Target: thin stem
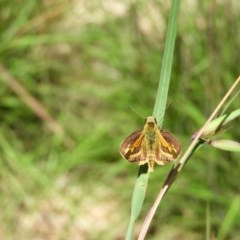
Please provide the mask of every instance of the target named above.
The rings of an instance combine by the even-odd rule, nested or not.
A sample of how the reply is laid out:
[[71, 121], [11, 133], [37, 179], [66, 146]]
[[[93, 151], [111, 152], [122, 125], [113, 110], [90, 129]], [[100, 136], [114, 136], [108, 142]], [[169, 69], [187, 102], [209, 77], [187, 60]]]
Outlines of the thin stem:
[[165, 182], [158, 195], [152, 207], [147, 215], [140, 233], [139, 236], [138, 240], [143, 240], [145, 237], [156, 210], [164, 196], [179, 172], [180, 172], [182, 168], [185, 164], [186, 162], [197, 148], [201, 142], [199, 139], [203, 132], [205, 127], [210, 123], [217, 114], [220, 109], [226, 101], [227, 99], [239, 83], [240, 81], [240, 76], [239, 76], [220, 102], [208, 119], [198, 133], [180, 160], [173, 168], [168, 175]]

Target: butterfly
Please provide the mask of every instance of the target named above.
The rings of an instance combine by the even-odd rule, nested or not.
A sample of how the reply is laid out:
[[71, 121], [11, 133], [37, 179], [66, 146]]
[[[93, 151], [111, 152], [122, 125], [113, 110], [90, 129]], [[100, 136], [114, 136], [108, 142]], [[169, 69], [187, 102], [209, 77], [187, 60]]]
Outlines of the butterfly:
[[178, 140], [171, 134], [166, 130], [161, 130], [157, 125], [156, 119], [152, 115], [146, 118], [146, 122], [143, 129], [136, 131], [131, 134], [121, 143], [119, 151], [123, 158], [127, 160], [132, 163], [138, 163], [138, 165], [148, 164], [148, 171], [153, 173], [155, 162], [160, 165], [164, 165], [177, 159], [177, 158], [181, 152], [181, 146]]

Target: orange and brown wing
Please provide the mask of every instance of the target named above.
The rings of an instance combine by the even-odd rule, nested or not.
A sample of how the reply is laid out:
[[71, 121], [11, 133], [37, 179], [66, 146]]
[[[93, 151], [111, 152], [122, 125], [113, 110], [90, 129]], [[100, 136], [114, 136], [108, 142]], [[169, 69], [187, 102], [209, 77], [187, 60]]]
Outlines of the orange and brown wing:
[[158, 135], [158, 145], [156, 149], [156, 160], [154, 161], [160, 165], [164, 165], [169, 162], [173, 161], [178, 157], [181, 152], [181, 146], [178, 140], [171, 134], [166, 130], [159, 130]]
[[161, 133], [165, 140], [170, 144], [171, 148], [170, 152], [173, 156], [174, 159], [176, 159], [179, 155], [180, 154], [182, 149], [181, 146], [181, 145], [177, 139], [170, 133], [166, 130], [162, 130]]
[[120, 146], [120, 153], [124, 158], [130, 162], [134, 162], [139, 163], [143, 161], [146, 157], [146, 151], [144, 151], [144, 149], [142, 145], [142, 143], [144, 139], [143, 131], [141, 130], [137, 131], [136, 131], [131, 134], [124, 140]]

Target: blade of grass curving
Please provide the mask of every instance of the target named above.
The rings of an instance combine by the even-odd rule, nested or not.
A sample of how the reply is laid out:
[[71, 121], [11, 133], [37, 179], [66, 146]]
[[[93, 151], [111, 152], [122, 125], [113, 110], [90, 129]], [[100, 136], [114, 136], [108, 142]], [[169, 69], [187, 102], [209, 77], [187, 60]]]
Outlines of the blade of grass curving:
[[164, 196], [176, 178], [178, 174], [198, 147], [204, 143], [200, 138], [206, 127], [213, 119], [217, 114], [229, 97], [233, 91], [237, 86], [240, 82], [240, 76], [239, 76], [230, 88], [218, 105], [200, 130], [196, 135], [196, 136], [184, 154], [181, 158], [170, 171], [157, 197], [152, 207], [149, 211], [145, 220], [139, 236], [138, 240], [143, 240], [145, 237], [151, 222], [156, 211]]
[[[158, 126], [161, 127], [162, 125], [166, 105], [170, 80], [175, 41], [177, 26], [177, 20], [179, 8], [180, 0], [174, 0], [172, 5], [168, 27], [166, 39], [166, 43], [163, 56], [163, 60], [161, 70], [159, 82], [158, 89], [153, 112], [153, 116], [157, 119]], [[140, 166], [139, 171], [138, 177], [136, 181], [134, 189], [132, 198], [131, 213], [126, 239], [128, 240], [132, 239], [133, 228], [134, 224], [140, 213], [145, 196], [149, 175], [146, 166]]]

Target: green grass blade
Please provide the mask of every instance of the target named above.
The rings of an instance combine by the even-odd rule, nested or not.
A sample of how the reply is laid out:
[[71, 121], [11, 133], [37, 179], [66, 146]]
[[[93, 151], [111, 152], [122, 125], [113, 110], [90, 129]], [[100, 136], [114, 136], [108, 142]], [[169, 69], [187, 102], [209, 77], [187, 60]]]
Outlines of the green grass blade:
[[164, 51], [163, 59], [160, 76], [159, 84], [158, 88], [157, 95], [153, 112], [153, 116], [155, 116], [160, 127], [162, 126], [163, 118], [164, 118], [165, 108], [167, 101], [168, 92], [170, 81], [171, 71], [172, 67], [173, 57], [175, 42], [177, 28], [177, 24], [178, 14], [180, 2], [179, 0], [174, 0], [172, 6], [172, 8], [168, 26], [167, 34], [166, 39], [166, 43]]
[[210, 211], [210, 206], [209, 202], [207, 202], [206, 207], [206, 240], [211, 240], [211, 231], [210, 216], [211, 218]]
[[237, 222], [236, 218], [239, 214], [240, 208], [240, 196], [237, 195], [233, 200], [231, 205], [229, 208], [229, 210], [226, 215], [222, 222], [222, 224], [218, 234], [217, 240], [220, 240], [227, 239], [228, 232], [229, 233], [230, 233], [232, 225], [234, 224], [234, 220], [235, 221]]
[[217, 118], [216, 118], [206, 125], [202, 134], [203, 137], [214, 134], [217, 130], [219, 130], [228, 123], [232, 121], [238, 117], [240, 116], [240, 109], [237, 109], [228, 114], [225, 114]]
[[[162, 125], [167, 99], [171, 73], [173, 56], [175, 41], [177, 26], [177, 20], [180, 0], [174, 0], [171, 11], [166, 40], [166, 44], [164, 52], [159, 83], [153, 114], [156, 118], [159, 126], [161, 127]], [[140, 166], [139, 172], [141, 172], [137, 178], [132, 198], [131, 215], [126, 239], [129, 240], [131, 239], [133, 230], [133, 226], [136, 220], [140, 213], [145, 196], [149, 175], [149, 173], [147, 173], [147, 169], [144, 169], [145, 166]]]
[[140, 213], [143, 203], [145, 196], [147, 186], [149, 177], [149, 173], [144, 173], [139, 175], [136, 181], [133, 193], [132, 200], [131, 210], [131, 214], [128, 231], [127, 232], [126, 240], [131, 240], [132, 238], [132, 236], [134, 224]]
[[212, 140], [208, 142], [210, 145], [214, 147], [222, 150], [236, 152], [240, 152], [240, 143], [229, 139], [220, 139], [216, 140]]
[[29, 1], [25, 1], [21, 8], [19, 10], [19, 14], [18, 14], [16, 19], [13, 19], [11, 26], [8, 27], [4, 33], [2, 37], [3, 37], [4, 42], [6, 42], [10, 41], [23, 25], [27, 23], [29, 21], [29, 17], [31, 13], [33, 8], [36, 3], [34, 0], [27, 0]]

